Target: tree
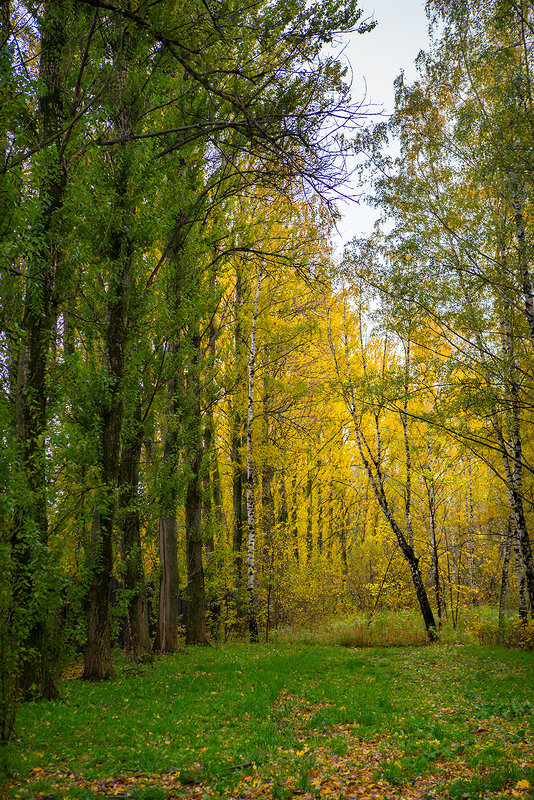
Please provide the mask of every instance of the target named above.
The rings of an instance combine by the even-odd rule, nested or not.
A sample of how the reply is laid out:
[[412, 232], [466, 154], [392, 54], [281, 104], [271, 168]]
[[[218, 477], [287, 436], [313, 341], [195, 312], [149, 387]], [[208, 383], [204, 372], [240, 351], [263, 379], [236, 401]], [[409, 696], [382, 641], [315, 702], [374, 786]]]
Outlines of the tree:
[[[358, 380], [354, 374], [351, 359], [351, 346], [349, 342], [347, 301], [343, 298], [342, 346], [344, 351], [344, 372], [341, 371], [341, 365], [334, 341], [330, 333], [330, 344], [340, 391], [352, 420], [358, 451], [376, 499], [395, 537], [410, 570], [415, 591], [429, 639], [435, 641], [437, 627], [429, 601], [419, 565], [419, 559], [415, 554], [411, 526], [410, 505], [408, 500], [411, 477], [410, 450], [407, 441], [406, 416], [407, 412], [406, 387], [407, 371], [403, 376], [403, 392], [404, 396], [401, 417], [403, 430], [406, 462], [406, 496], [405, 513], [406, 525], [404, 531], [396, 518], [387, 485], [383, 456], [383, 434], [381, 418], [385, 403], [381, 396], [384, 390], [384, 371], [388, 348], [387, 338], [384, 343], [382, 376], [376, 375], [376, 365], [368, 365], [368, 358], [364, 344], [363, 323], [360, 309], [358, 325], [360, 333], [360, 354], [362, 365], [362, 376]], [[365, 431], [364, 416], [368, 409], [371, 419], [371, 430]], [[371, 368], [375, 374], [376, 387], [370, 373]], [[405, 364], [410, 365], [408, 356]]]
[[[395, 222], [392, 232], [378, 241], [383, 266], [360, 267], [358, 271], [376, 287], [387, 304], [403, 317], [402, 303], [415, 304], [426, 331], [432, 331], [434, 352], [449, 392], [436, 393], [435, 414], [423, 416], [464, 443], [491, 467], [505, 486], [522, 545], [522, 560], [531, 583], [531, 545], [523, 509], [525, 473], [530, 473], [529, 459], [524, 456], [524, 428], [530, 415], [531, 373], [532, 368], [528, 226], [524, 213], [529, 196], [529, 99], [531, 95], [528, 43], [524, 37], [530, 15], [519, 4], [429, 3], [429, 8], [442, 23], [430, 52], [419, 57], [420, 79], [408, 87], [402, 75], [397, 79], [396, 110], [389, 126], [381, 125], [360, 139], [381, 171], [376, 173], [376, 201]], [[399, 137], [401, 154], [393, 160], [380, 152], [389, 133]], [[360, 265], [371, 252], [369, 244], [354, 243], [354, 254], [359, 251]], [[421, 345], [424, 338], [415, 334], [409, 338]]]
[[[66, 29], [69, 12], [67, 3], [45, 3], [40, 23], [39, 79], [43, 87], [37, 109], [38, 147], [40, 151], [42, 176], [39, 182], [37, 206], [32, 234], [33, 244], [26, 274], [23, 316], [20, 322], [20, 336], [16, 356], [12, 363], [16, 375], [9, 381], [14, 389], [16, 439], [24, 487], [13, 512], [13, 528], [11, 548], [14, 564], [13, 603], [19, 613], [15, 614], [15, 625], [23, 625], [25, 645], [21, 678], [25, 692], [35, 683], [46, 697], [53, 697], [57, 693], [50, 656], [48, 627], [49, 599], [43, 604], [38, 595], [48, 595], [45, 580], [39, 587], [39, 573], [46, 574], [48, 533], [45, 452], [48, 395], [47, 375], [52, 334], [55, 326], [57, 304], [61, 301], [63, 260], [61, 236], [63, 206], [67, 177], [64, 146], [58, 140], [52, 150], [45, 149], [49, 140], [56, 140], [62, 130], [65, 119], [65, 89], [62, 70], [69, 48]], [[24, 607], [28, 618], [23, 623], [19, 615]]]

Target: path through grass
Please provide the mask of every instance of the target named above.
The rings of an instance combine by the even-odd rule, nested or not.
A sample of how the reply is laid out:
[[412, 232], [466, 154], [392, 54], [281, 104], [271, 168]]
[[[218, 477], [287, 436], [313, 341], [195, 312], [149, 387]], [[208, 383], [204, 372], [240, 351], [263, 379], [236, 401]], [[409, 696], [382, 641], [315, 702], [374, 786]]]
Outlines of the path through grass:
[[123, 662], [116, 681], [100, 685], [67, 679], [62, 686], [62, 700], [51, 704], [45, 701], [26, 704], [19, 713], [16, 739], [0, 753], [5, 774], [3, 794], [6, 798], [96, 798], [103, 795], [154, 800], [183, 797], [302, 798], [451, 798], [534, 797], [534, 654], [458, 645], [397, 649], [350, 649], [337, 647], [233, 645], [219, 649], [191, 648], [138, 669]]

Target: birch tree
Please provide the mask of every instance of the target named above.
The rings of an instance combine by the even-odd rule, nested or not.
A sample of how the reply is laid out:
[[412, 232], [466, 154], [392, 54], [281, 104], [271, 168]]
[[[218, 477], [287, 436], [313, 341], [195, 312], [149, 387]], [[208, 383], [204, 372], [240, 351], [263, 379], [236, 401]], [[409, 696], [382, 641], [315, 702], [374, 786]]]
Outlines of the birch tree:
[[[419, 563], [420, 559], [415, 554], [414, 548], [408, 538], [408, 530], [402, 528], [395, 515], [384, 469], [382, 429], [380, 416], [384, 405], [380, 398], [380, 388], [372, 385], [368, 368], [367, 358], [363, 341], [363, 328], [361, 313], [359, 318], [360, 342], [360, 349], [363, 371], [363, 380], [358, 381], [353, 371], [348, 329], [347, 299], [343, 297], [343, 322], [342, 345], [343, 362], [330, 333], [330, 345], [335, 367], [339, 388], [352, 421], [358, 452], [376, 499], [384, 516], [394, 535], [409, 568], [417, 599], [429, 639], [433, 642], [437, 637], [437, 627], [428, 598]], [[365, 430], [363, 418], [367, 408], [369, 408], [372, 421], [371, 430]], [[406, 522], [410, 524], [410, 517], [406, 506]], [[387, 341], [384, 345], [384, 362], [386, 357]], [[358, 394], [358, 382], [364, 390]]]
[[249, 636], [251, 642], [259, 642], [255, 593], [255, 559], [256, 537], [256, 518], [254, 488], [253, 441], [254, 406], [254, 393], [256, 354], [256, 332], [261, 290], [264, 277], [264, 269], [261, 263], [258, 267], [257, 283], [254, 301], [252, 317], [248, 363], [248, 385], [247, 408], [246, 440], [247, 446], [247, 479], [246, 490], [248, 535], [247, 546], [247, 587]]

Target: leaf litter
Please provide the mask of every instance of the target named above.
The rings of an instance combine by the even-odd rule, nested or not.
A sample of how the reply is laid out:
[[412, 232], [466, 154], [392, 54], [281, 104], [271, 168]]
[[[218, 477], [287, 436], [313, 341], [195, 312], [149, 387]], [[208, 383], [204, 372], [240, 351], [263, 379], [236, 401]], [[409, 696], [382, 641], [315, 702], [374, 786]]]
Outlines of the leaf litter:
[[[251, 762], [229, 766], [227, 770], [243, 771], [237, 783], [225, 791], [204, 777], [204, 764], [192, 761], [190, 768], [164, 773], [133, 773], [101, 779], [89, 779], [67, 771], [35, 768], [29, 773], [28, 783], [39, 782], [46, 778], [55, 790], [67, 797], [73, 788], [88, 790], [97, 796], [121, 798], [141, 797], [151, 789], [158, 789], [167, 800], [205, 800], [212, 797], [235, 798], [239, 800], [291, 800], [321, 800], [426, 800], [449, 797], [449, 785], [456, 780], [470, 782], [477, 773], [476, 767], [469, 765], [460, 754], [448, 758], [439, 754], [428, 771], [409, 781], [391, 781], [383, 776], [385, 766], [399, 766], [405, 752], [386, 734], [367, 739], [358, 736], [350, 724], [329, 725], [328, 733], [309, 725], [317, 713], [332, 704], [326, 703], [310, 703], [304, 698], [283, 691], [275, 705], [280, 727], [291, 727], [295, 744], [291, 747], [279, 747], [274, 755], [260, 764]], [[483, 720], [473, 719], [471, 727], [476, 741], [471, 749], [475, 752], [491, 744], [509, 745], [517, 736], [513, 721], [505, 721], [500, 717], [490, 717]], [[530, 782], [522, 778], [495, 792], [485, 791], [484, 798], [532, 798]], [[534, 767], [534, 736], [524, 736], [522, 741], [514, 743], [514, 752], [520, 767]], [[35, 792], [33, 800], [48, 800], [57, 796], [48, 789], [46, 793]], [[472, 795], [467, 792], [461, 796], [469, 799]], [[442, 713], [448, 713], [451, 709], [441, 708]], [[335, 738], [336, 748], [330, 746]]]

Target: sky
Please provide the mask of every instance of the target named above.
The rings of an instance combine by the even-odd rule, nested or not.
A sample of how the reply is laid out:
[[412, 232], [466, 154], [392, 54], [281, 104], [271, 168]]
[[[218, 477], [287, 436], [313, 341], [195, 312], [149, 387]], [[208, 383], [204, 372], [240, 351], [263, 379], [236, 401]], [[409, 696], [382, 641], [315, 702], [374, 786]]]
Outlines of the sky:
[[[366, 96], [366, 100], [387, 113], [393, 111], [394, 97], [393, 83], [402, 68], [408, 80], [415, 78], [414, 60], [421, 49], [426, 49], [428, 42], [428, 22], [424, 8], [425, 0], [360, 0], [359, 5], [364, 11], [365, 17], [372, 17], [379, 22], [373, 31], [364, 35], [354, 34], [347, 43], [341, 59], [350, 61], [353, 78], [352, 96], [355, 101]], [[341, 251], [345, 243], [354, 237], [371, 233], [376, 215], [374, 210], [362, 201], [358, 203], [343, 203], [341, 207], [342, 219], [338, 224], [339, 235], [335, 239], [335, 249]], [[355, 186], [353, 194], [358, 194]]]

